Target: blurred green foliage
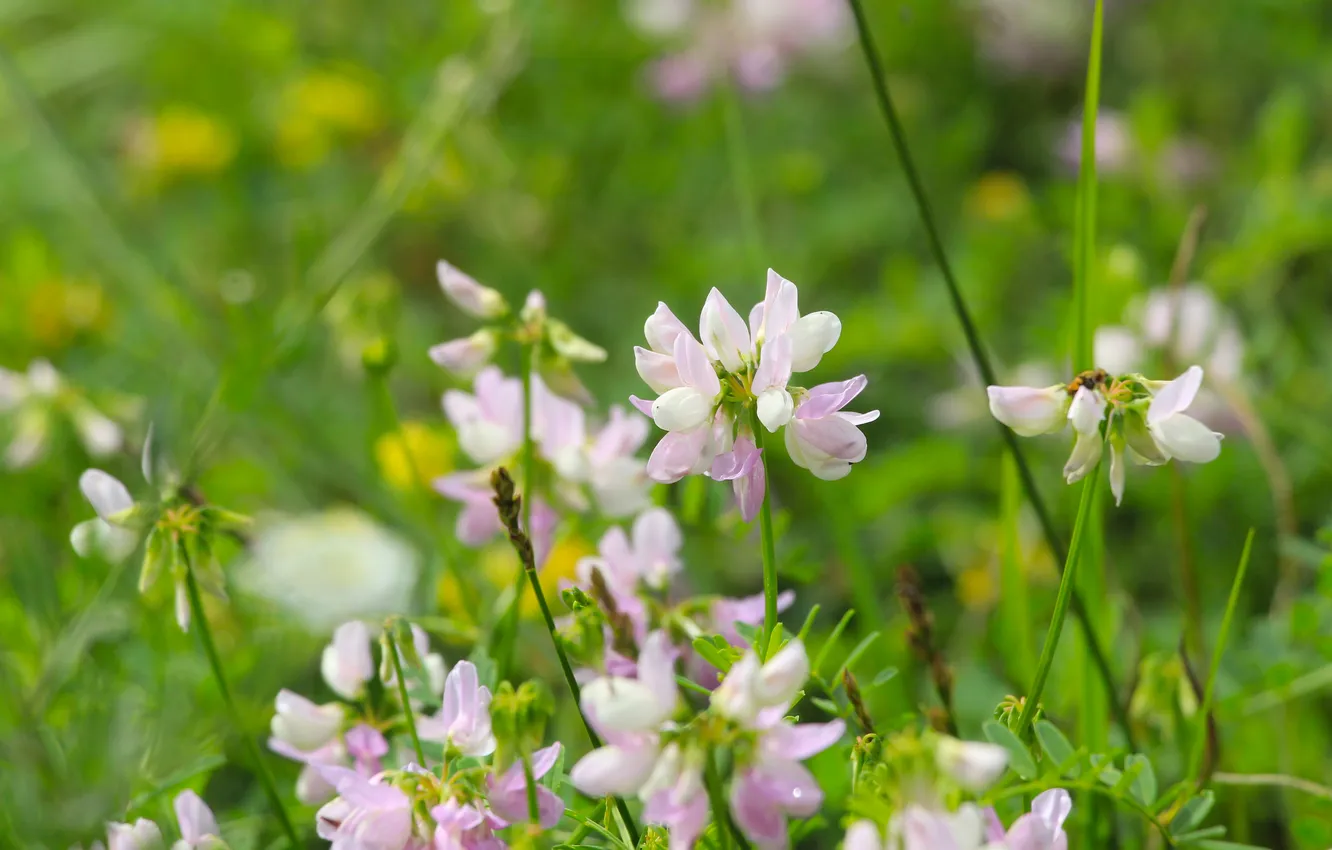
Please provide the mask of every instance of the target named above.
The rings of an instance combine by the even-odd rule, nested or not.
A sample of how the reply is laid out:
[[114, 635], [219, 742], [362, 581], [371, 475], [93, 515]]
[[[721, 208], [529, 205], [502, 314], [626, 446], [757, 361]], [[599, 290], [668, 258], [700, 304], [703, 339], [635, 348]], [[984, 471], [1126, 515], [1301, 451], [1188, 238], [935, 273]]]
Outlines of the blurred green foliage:
[[[471, 329], [440, 296], [432, 267], [442, 256], [516, 300], [540, 287], [557, 315], [612, 353], [608, 365], [581, 373], [603, 405], [640, 390], [630, 350], [658, 299], [689, 321], [714, 284], [740, 305], [759, 299], [764, 273], [748, 252], [719, 93], [682, 106], [653, 98], [642, 69], [662, 48], [627, 26], [613, 3], [441, 2], [356, 3], [0, 0], [0, 365], [16, 371], [47, 357], [79, 388], [144, 399], [133, 441], [154, 421], [163, 449], [213, 501], [249, 512], [357, 505], [425, 549], [452, 523], [451, 507], [402, 495], [373, 448], [381, 427], [359, 358], [365, 345], [388, 339], [399, 356], [390, 387], [404, 419], [439, 427], [438, 395], [451, 382], [424, 357], [427, 346]], [[1314, 536], [1328, 519], [1332, 272], [1332, 5], [1322, 0], [1109, 2], [1101, 103], [1122, 118], [1126, 149], [1118, 168], [1102, 166], [1094, 319], [1116, 325], [1132, 301], [1166, 282], [1191, 212], [1207, 210], [1191, 273], [1234, 313], [1245, 338], [1242, 421], [1232, 422], [1220, 461], [1174, 472], [1132, 473], [1124, 507], [1105, 512], [1106, 613], [1120, 682], [1137, 684], [1143, 727], [1161, 770], [1182, 771], [1190, 691], [1177, 653], [1185, 611], [1179, 564], [1192, 561], [1210, 647], [1246, 529], [1258, 528], [1252, 567], [1219, 685], [1220, 768], [1228, 773], [1284, 773], [1331, 785], [1329, 691], [1332, 660], [1332, 561]], [[1030, 634], [1042, 634], [1053, 597], [1053, 567], [1033, 531], [1000, 511], [1000, 446], [965, 367], [965, 349], [853, 47], [763, 93], [743, 96], [740, 109], [765, 263], [800, 284], [803, 303], [839, 313], [846, 329], [820, 374], [867, 373], [870, 455], [845, 482], [821, 483], [777, 456], [771, 466], [785, 581], [799, 585], [794, 622], [817, 601], [824, 634], [852, 602], [860, 612], [843, 652], [874, 628], [884, 635], [856, 666], [864, 678], [891, 664], [905, 673], [864, 691], [884, 722], [932, 701], [926, 678], [908, 653], [891, 576], [907, 561], [921, 572], [955, 676], [962, 732], [974, 738], [1001, 698], [1026, 686], [1010, 632], [993, 613], [1006, 523], [1020, 526]], [[264, 805], [194, 644], [172, 624], [168, 598], [136, 598], [132, 572], [73, 555], [67, 530], [90, 514], [74, 483], [90, 461], [71, 432], [57, 431], [45, 460], [0, 478], [0, 845], [64, 848], [130, 811], [164, 820], [170, 788], [203, 784], [238, 847], [257, 832]], [[904, 118], [960, 279], [1005, 379], [1029, 360], [1061, 373], [1068, 354], [1073, 170], [1056, 151], [1079, 111], [1085, 24], [1051, 58], [1014, 71], [988, 58], [999, 24], [1057, 2], [880, 0], [869, 5]], [[280, 686], [315, 692], [319, 636], [240, 596], [217, 620], [218, 638], [256, 735]], [[1326, 848], [1332, 802], [1268, 787], [1220, 787], [1220, 810], [1233, 838], [1267, 846]], [[736, 593], [758, 590], [758, 551], [712, 487], [686, 514], [689, 574], [700, 587]], [[1066, 445], [1053, 437], [1028, 444], [1046, 496], [1068, 528], [1074, 503], [1057, 478]], [[1065, 675], [1047, 691], [1048, 713], [1071, 724], [1081, 689]], [[939, 420], [937, 398], [965, 383], [965, 415]], [[438, 557], [479, 574], [481, 556], [452, 550]], [[843, 763], [818, 761], [829, 789], [845, 782]], [[554, 682], [553, 659], [535, 650], [526, 664]], [[852, 593], [846, 565], [859, 563], [872, 579]], [[584, 551], [605, 525], [589, 522], [575, 532]], [[432, 588], [409, 614], [439, 614]], [[1283, 568], [1293, 577], [1288, 598], [1272, 603]], [[128, 481], [130, 455], [103, 462]]]

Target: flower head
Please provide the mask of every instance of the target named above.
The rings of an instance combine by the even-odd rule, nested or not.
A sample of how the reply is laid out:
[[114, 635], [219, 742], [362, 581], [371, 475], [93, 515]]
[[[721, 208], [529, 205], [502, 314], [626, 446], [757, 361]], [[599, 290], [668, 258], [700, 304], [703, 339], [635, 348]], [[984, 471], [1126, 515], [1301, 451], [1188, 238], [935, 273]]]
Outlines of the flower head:
[[644, 324], [648, 348], [635, 348], [635, 360], [640, 376], [659, 395], [653, 402], [631, 399], [666, 433], [648, 460], [647, 475], [666, 484], [700, 472], [731, 483], [746, 522], [756, 517], [764, 496], [766, 480], [759, 429], [774, 433], [785, 427], [786, 445], [795, 463], [828, 480], [844, 477], [866, 454], [866, 442], [858, 426], [877, 418], [877, 412], [856, 415], [842, 410], [865, 387], [865, 377], [806, 389], [790, 385], [792, 375], [814, 369], [840, 336], [841, 322], [828, 311], [800, 316], [795, 285], [770, 269], [764, 300], [752, 307], [747, 323], [716, 288], [709, 293], [702, 311], [697, 339], [663, 303]]
[[489, 755], [496, 749], [496, 740], [492, 730], [489, 708], [491, 697], [489, 689], [479, 683], [478, 673], [474, 664], [465, 660], [457, 663], [445, 679], [442, 708], [437, 717], [418, 720], [418, 729], [422, 738], [444, 742], [466, 757], [481, 757]]
[[30, 363], [24, 374], [0, 368], [0, 414], [8, 414], [13, 420], [12, 437], [3, 452], [3, 464], [11, 469], [25, 468], [40, 460], [46, 453], [54, 425], [63, 419], [71, 425], [90, 457], [99, 458], [115, 454], [124, 445], [124, 435], [121, 427], [92, 404], [85, 395], [66, 383], [51, 363], [41, 358]]

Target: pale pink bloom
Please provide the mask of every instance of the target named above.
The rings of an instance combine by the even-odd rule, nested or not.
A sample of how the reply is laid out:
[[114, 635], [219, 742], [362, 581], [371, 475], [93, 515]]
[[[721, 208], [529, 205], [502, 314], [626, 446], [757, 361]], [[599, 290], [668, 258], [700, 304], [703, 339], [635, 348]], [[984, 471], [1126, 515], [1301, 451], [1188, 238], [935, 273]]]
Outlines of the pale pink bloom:
[[345, 715], [345, 710], [342, 705], [335, 703], [317, 705], [304, 697], [286, 689], [281, 689], [275, 699], [276, 712], [271, 722], [271, 731], [274, 738], [285, 742], [302, 751], [313, 751], [325, 745], [337, 737]]
[[709, 806], [703, 779], [703, 768], [707, 756], [698, 749], [683, 750], [679, 744], [671, 743], [662, 751], [640, 793], [645, 802], [644, 817], [650, 823], [661, 824], [669, 830], [671, 850], [688, 850], [693, 847], [707, 823]]
[[484, 757], [494, 752], [497, 743], [492, 731], [489, 707], [492, 698], [489, 689], [480, 685], [476, 667], [469, 661], [464, 660], [457, 663], [445, 679], [442, 708], [437, 716], [418, 720], [418, 730], [421, 738], [443, 742], [468, 757]]
[[790, 63], [799, 57], [842, 46], [849, 33], [850, 16], [845, 6], [833, 0], [733, 0], [720, 6], [665, 0], [633, 0], [629, 13], [632, 22], [650, 36], [683, 35], [686, 43], [681, 52], [656, 61], [648, 70], [656, 94], [669, 101], [693, 101], [730, 74], [740, 86], [752, 91], [767, 91], [779, 85]]
[[675, 483], [690, 474], [701, 474], [708, 471], [717, 456], [730, 451], [733, 444], [733, 424], [724, 411], [718, 410], [711, 423], [689, 431], [668, 433], [658, 442], [647, 463], [647, 474], [651, 479], [660, 483]]
[[[738, 647], [748, 646], [748, 642], [740, 635], [736, 628], [736, 622], [756, 627], [763, 623], [765, 600], [764, 594], [760, 593], [751, 596], [735, 598], [720, 598], [711, 603], [711, 629], [723, 637], [731, 644]], [[777, 601], [779, 613], [785, 610], [794, 602], [795, 595], [794, 591], [788, 590], [779, 593]]]
[[796, 408], [795, 413], [785, 432], [786, 445], [793, 462], [824, 480], [837, 480], [849, 474], [851, 465], [864, 459], [867, 449], [866, 439], [858, 426], [874, 421], [880, 415], [877, 410], [861, 414], [845, 412], [843, 408], [863, 390], [867, 382], [864, 375], [843, 382], [823, 384], [812, 388]]
[[436, 825], [433, 843], [429, 850], [502, 850], [508, 846], [494, 834], [494, 829], [502, 828], [504, 824], [488, 812], [469, 804], [462, 804], [450, 797], [443, 803], [431, 809], [430, 814]]
[[1020, 436], [1033, 436], [1061, 431], [1065, 426], [1070, 406], [1070, 399], [1064, 385], [1054, 385], [1042, 388], [1019, 386], [989, 386], [987, 390], [991, 414], [999, 421]]
[[[787, 817], [811, 817], [820, 810], [823, 798], [822, 791], [814, 778], [801, 762], [837, 743], [845, 732], [845, 724], [841, 719], [826, 723], [796, 724], [782, 717], [788, 706], [783, 705], [762, 711], [755, 721], [760, 733], [752, 762], [741, 769], [731, 785], [730, 806], [738, 826], [759, 848], [785, 848], [787, 844]], [[809, 664], [805, 662], [804, 673], [807, 678]]]
[[[515, 761], [497, 780], [493, 775], [487, 778], [489, 805], [495, 816], [507, 823], [523, 823], [529, 821], [528, 786], [524, 766], [521, 761]], [[535, 790], [540, 825], [547, 830], [556, 825], [563, 816], [564, 806], [558, 795], [544, 786], [538, 785]], [[530, 755], [533, 782], [539, 780], [554, 767], [561, 751], [561, 744], [555, 743]]]
[[295, 786], [295, 797], [305, 805], [321, 805], [336, 796], [336, 790], [325, 777], [321, 769], [325, 767], [346, 767], [348, 763], [348, 754], [340, 738], [336, 738], [323, 746], [311, 751], [303, 751], [280, 739], [272, 736], [268, 742], [269, 749], [279, 755], [303, 765]]
[[869, 820], [859, 820], [847, 828], [842, 845], [842, 850], [887, 850], [887, 844], [878, 826]]
[[[690, 335], [682, 334], [676, 337], [673, 358], [681, 384], [665, 391], [652, 403], [651, 414], [654, 421], [662, 430], [673, 432], [692, 432], [704, 427], [711, 421], [721, 394], [721, 385], [704, 346]], [[718, 343], [727, 346], [732, 345], [729, 340]]]
[[644, 460], [634, 456], [648, 437], [648, 420], [617, 406], [611, 406], [609, 419], [592, 438], [586, 453], [587, 481], [603, 514], [610, 517], [630, 516], [650, 505], [649, 485]]
[[793, 702], [809, 676], [810, 663], [802, 641], [792, 640], [775, 655], [761, 663], [752, 648], [729, 669], [719, 686], [711, 695], [712, 706], [725, 716], [745, 726], [765, 725], [759, 720], [765, 710], [784, 710]]
[[751, 522], [758, 514], [766, 492], [766, 475], [760, 449], [756, 448], [752, 440], [745, 436], [738, 437], [731, 452], [716, 456], [709, 474], [715, 480], [732, 481], [734, 494], [744, 521]]
[[382, 757], [388, 753], [389, 748], [387, 740], [380, 731], [362, 722], [348, 730], [343, 737], [347, 755], [351, 757], [357, 774], [368, 777], [382, 772]]
[[497, 349], [499, 340], [496, 331], [486, 328], [477, 331], [469, 336], [438, 344], [429, 349], [428, 354], [435, 363], [445, 369], [460, 375], [473, 375], [490, 361]]
[[623, 796], [638, 793], [651, 776], [661, 752], [659, 731], [674, 713], [679, 698], [674, 673], [674, 653], [666, 633], [659, 631], [649, 635], [642, 645], [638, 661], [636, 678], [600, 677], [583, 688], [580, 708], [605, 741], [603, 746], [587, 754], [570, 770], [570, 779], [581, 792], [593, 797], [611, 794]]
[[[461, 502], [463, 506], [456, 523], [456, 533], [459, 541], [469, 546], [480, 546], [502, 532], [503, 527], [493, 500], [495, 491], [491, 490], [488, 471], [478, 470], [473, 472], [455, 473], [434, 480], [432, 487], [443, 496]], [[560, 517], [549, 504], [539, 497], [534, 496], [531, 508], [532, 526], [531, 535], [538, 565], [542, 564], [552, 544], [554, 529]]]
[[1069, 840], [1062, 826], [1072, 811], [1072, 798], [1065, 789], [1051, 789], [1037, 796], [1032, 802], [1032, 811], [1019, 817], [1009, 829], [1003, 841], [1003, 847], [1007, 850], [1067, 850]]
[[522, 444], [523, 395], [521, 381], [515, 378], [506, 378], [497, 367], [489, 366], [478, 372], [473, 384], [474, 394], [469, 394], [459, 390], [449, 390], [443, 396], [444, 412], [456, 430], [460, 447], [476, 463], [486, 465], [505, 459], [518, 451]]
[[493, 289], [480, 285], [472, 278], [448, 263], [442, 260], [437, 263], [437, 274], [439, 282], [445, 294], [452, 302], [469, 315], [482, 319], [492, 319], [500, 317], [508, 311], [508, 307], [500, 293]]
[[163, 839], [161, 831], [155, 823], [141, 817], [132, 824], [115, 822], [107, 823], [107, 850], [161, 850]]
[[832, 349], [840, 337], [841, 323], [836, 314], [822, 310], [801, 317], [798, 306], [798, 290], [794, 283], [769, 268], [764, 301], [752, 308], [749, 318], [751, 335], [757, 346], [779, 336], [786, 336], [791, 342], [791, 372], [800, 373], [811, 371], [819, 364], [823, 355]]
[[338, 796], [320, 808], [316, 815], [316, 829], [319, 837], [332, 842], [335, 848], [351, 850], [406, 850], [413, 837], [414, 820], [411, 801], [402, 790], [384, 782], [384, 774], [369, 780], [353, 770], [337, 767], [321, 767], [321, 771], [326, 781], [334, 787]]
[[220, 837], [220, 830], [212, 811], [194, 791], [188, 790], [178, 795], [174, 801], [174, 808], [182, 838], [173, 845], [173, 850], [208, 850], [212, 848], [222, 848], [226, 846]]
[[321, 658], [321, 673], [328, 686], [339, 696], [347, 700], [359, 699], [367, 682], [374, 676], [374, 664], [371, 652], [371, 638], [368, 626], [358, 619], [343, 624], [336, 629], [332, 641], [324, 649]]
[[664, 588], [671, 577], [681, 569], [679, 554], [683, 541], [678, 525], [669, 511], [654, 507], [643, 512], [634, 520], [631, 538], [620, 526], [613, 527], [606, 532], [599, 543], [598, 556], [581, 559], [577, 567], [580, 586], [590, 587], [592, 570], [599, 570], [619, 601], [635, 597], [641, 583], [654, 588]]

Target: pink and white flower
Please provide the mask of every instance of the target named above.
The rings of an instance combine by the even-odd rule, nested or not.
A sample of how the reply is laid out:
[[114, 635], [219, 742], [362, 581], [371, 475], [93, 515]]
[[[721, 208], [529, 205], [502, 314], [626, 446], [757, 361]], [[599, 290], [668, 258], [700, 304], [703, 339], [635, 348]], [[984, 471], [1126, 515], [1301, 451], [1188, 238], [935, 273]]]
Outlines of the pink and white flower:
[[418, 732], [423, 739], [443, 742], [464, 756], [483, 757], [492, 754], [496, 747], [489, 710], [491, 695], [489, 689], [480, 684], [476, 667], [469, 661], [464, 660], [457, 663], [445, 679], [442, 708], [437, 716], [418, 720]]
[[766, 491], [766, 471], [755, 427], [774, 433], [786, 427], [786, 444], [794, 462], [825, 479], [841, 478], [865, 455], [866, 443], [857, 426], [877, 419], [877, 412], [854, 415], [841, 409], [866, 386], [863, 376], [848, 382], [821, 385], [808, 390], [790, 385], [792, 375], [813, 369], [838, 340], [842, 324], [833, 313], [821, 312], [800, 316], [795, 285], [770, 269], [764, 299], [751, 309], [747, 323], [718, 290], [711, 290], [700, 316], [700, 342], [663, 303], [644, 324], [648, 348], [635, 348], [635, 362], [642, 379], [660, 395], [652, 402], [631, 398], [636, 407], [647, 412], [666, 433], [648, 460], [647, 472], [654, 480], [669, 484], [693, 473], [731, 481], [743, 517], [749, 522], [757, 515]]
[[220, 831], [214, 814], [204, 801], [192, 790], [187, 790], [176, 796], [173, 805], [182, 838], [173, 844], [172, 850], [225, 850], [226, 845], [220, 836]]
[[327, 782], [334, 787], [337, 796], [319, 809], [316, 815], [316, 830], [319, 837], [332, 842], [334, 847], [353, 850], [405, 850], [413, 839], [414, 819], [411, 800], [402, 790], [386, 782], [386, 775], [381, 774], [369, 780], [353, 770], [340, 767], [322, 767], [321, 772]]
[[[487, 778], [488, 788], [488, 799], [491, 811], [506, 824], [527, 822], [530, 817], [527, 780], [524, 764], [516, 760], [497, 780], [493, 775]], [[549, 788], [539, 785], [535, 788], [539, 825], [546, 829], [554, 827], [564, 815], [563, 801]], [[561, 744], [555, 743], [532, 754], [531, 759], [532, 782], [539, 780], [553, 768], [561, 753]]]

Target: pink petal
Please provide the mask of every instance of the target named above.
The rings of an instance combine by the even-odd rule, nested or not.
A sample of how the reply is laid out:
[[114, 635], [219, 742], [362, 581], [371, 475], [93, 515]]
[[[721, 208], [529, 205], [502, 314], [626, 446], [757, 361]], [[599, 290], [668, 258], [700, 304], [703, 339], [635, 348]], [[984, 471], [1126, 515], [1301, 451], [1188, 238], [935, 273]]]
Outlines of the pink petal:
[[836, 744], [845, 733], [845, 724], [841, 719], [825, 723], [782, 724], [770, 730], [762, 739], [762, 747], [764, 752], [775, 758], [782, 758], [798, 761], [806, 759]]
[[649, 478], [660, 483], [673, 483], [680, 480], [690, 473], [699, 461], [709, 437], [709, 427], [705, 427], [686, 432], [669, 432], [658, 443], [648, 460], [646, 470]]
[[709, 397], [715, 397], [720, 391], [720, 382], [703, 345], [690, 336], [682, 334], [676, 337], [674, 351], [674, 359], [684, 385], [695, 389]]
[[861, 375], [843, 382], [827, 383], [810, 388], [809, 393], [796, 409], [795, 416], [799, 419], [817, 419], [826, 417], [835, 412], [839, 411], [864, 390], [867, 384], [867, 376]]

